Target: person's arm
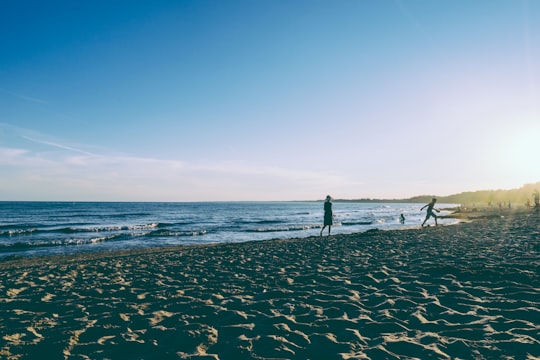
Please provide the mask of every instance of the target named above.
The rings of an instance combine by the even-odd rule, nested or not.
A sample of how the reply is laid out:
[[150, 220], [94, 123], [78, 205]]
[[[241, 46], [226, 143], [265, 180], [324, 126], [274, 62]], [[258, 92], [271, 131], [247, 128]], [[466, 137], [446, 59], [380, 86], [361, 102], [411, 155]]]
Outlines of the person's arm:
[[421, 211], [429, 205], [430, 204], [427, 204], [420, 209]]

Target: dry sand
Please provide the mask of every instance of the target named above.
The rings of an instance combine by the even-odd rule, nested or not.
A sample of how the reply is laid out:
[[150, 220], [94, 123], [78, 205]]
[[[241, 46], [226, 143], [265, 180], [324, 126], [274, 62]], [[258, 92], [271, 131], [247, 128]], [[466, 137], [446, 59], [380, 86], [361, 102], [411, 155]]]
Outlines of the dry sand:
[[2, 280], [0, 284], [0, 359], [180, 359], [187, 358], [212, 359], [540, 359], [540, 227], [527, 226], [524, 215], [514, 217], [488, 219], [452, 226], [386, 232], [376, 231], [354, 235], [234, 244], [0, 261]]

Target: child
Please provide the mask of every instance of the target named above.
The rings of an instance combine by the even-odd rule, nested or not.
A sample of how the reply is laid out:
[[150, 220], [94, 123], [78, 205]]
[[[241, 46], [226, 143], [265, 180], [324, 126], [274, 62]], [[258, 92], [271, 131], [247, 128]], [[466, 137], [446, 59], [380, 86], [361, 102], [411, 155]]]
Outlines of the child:
[[433, 198], [431, 202], [422, 207], [421, 210], [422, 210], [427, 207], [427, 210], [426, 217], [423, 223], [422, 222], [422, 227], [423, 227], [427, 220], [431, 217], [433, 217], [435, 221], [435, 225], [438, 226], [437, 221], [437, 215], [434, 214], [433, 211], [434, 210], [438, 212], [440, 212], [440, 210], [435, 208], [434, 207], [437, 200], [436, 198]]

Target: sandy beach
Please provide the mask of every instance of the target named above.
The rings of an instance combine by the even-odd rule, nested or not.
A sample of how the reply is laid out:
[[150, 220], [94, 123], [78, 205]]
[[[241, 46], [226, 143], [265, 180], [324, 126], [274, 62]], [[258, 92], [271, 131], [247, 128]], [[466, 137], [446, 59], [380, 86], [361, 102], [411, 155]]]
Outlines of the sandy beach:
[[0, 264], [2, 279], [0, 283], [0, 359], [395, 359], [540, 359], [540, 228], [527, 226], [524, 213], [449, 226], [397, 231], [372, 231], [362, 234], [135, 251], [98, 253], [67, 256], [4, 260]]

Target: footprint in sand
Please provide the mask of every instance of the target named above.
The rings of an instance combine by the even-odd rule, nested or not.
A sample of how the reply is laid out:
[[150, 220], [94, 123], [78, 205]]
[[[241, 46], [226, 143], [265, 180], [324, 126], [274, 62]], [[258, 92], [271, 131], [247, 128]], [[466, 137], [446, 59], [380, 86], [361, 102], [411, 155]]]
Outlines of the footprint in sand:
[[35, 336], [35, 338], [33, 342], [35, 344], [41, 341], [44, 337], [39, 333], [37, 331], [34, 327], [28, 327], [27, 330], [29, 332]]
[[112, 339], [116, 337], [117, 336], [114, 335], [110, 336], [104, 336], [97, 340], [97, 343], [100, 345], [104, 345], [107, 341]]
[[168, 318], [173, 316], [175, 314], [173, 313], [162, 310], [154, 312], [153, 313], [153, 317], [149, 319], [150, 325], [153, 326], [157, 325], [159, 323], [165, 319], [163, 318]]
[[44, 302], [49, 302], [56, 296], [53, 294], [48, 293], [43, 297], [42, 296], [41, 301]]
[[139, 338], [140, 334], [142, 334], [146, 333], [146, 330], [138, 330], [134, 331], [129, 328], [126, 329], [129, 330], [125, 333], [120, 334], [124, 340], [128, 342], [133, 342], [144, 343], [145, 341]]
[[7, 294], [8, 296], [13, 298], [19, 296], [17, 295], [28, 288], [26, 287], [21, 287], [23, 288], [14, 289], [16, 288], [10, 289], [7, 292]]
[[23, 343], [24, 341], [21, 339], [27, 335], [23, 333], [15, 333], [15, 334], [3, 336], [3, 339], [14, 345], [19, 345]]
[[150, 293], [147, 292], [137, 295], [137, 299], [140, 300], [142, 300], [146, 298], [146, 296]]

